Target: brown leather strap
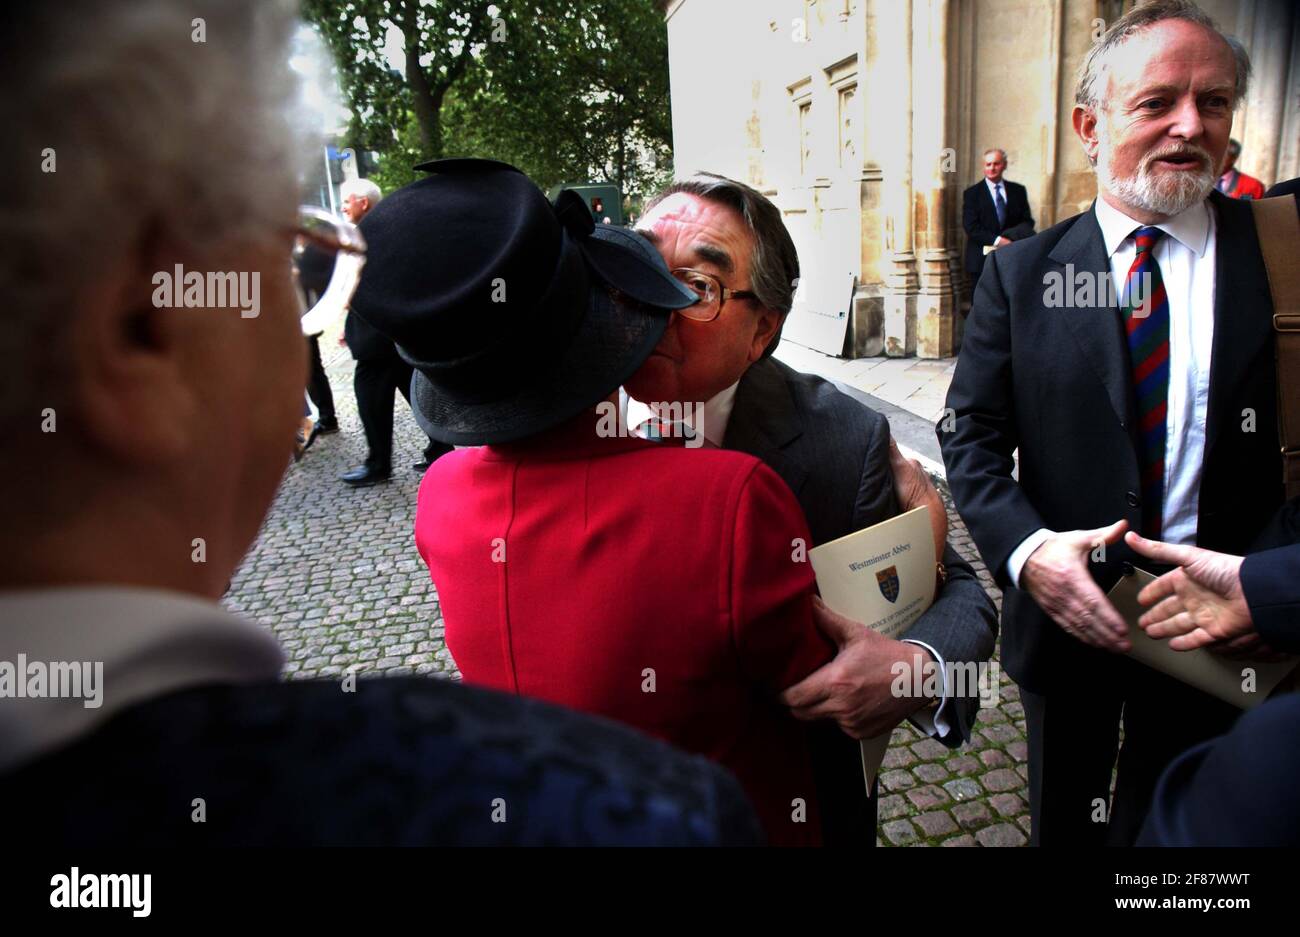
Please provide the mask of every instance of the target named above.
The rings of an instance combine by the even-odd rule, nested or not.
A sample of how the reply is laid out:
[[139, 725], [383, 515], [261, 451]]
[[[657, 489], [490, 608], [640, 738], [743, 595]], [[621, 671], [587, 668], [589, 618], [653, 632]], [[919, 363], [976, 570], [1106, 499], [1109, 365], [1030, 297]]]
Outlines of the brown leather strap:
[[1282, 444], [1283, 478], [1288, 499], [1300, 496], [1300, 227], [1295, 196], [1285, 196], [1252, 201], [1254, 217], [1273, 299], [1277, 355], [1277, 381], [1279, 397], [1279, 429]]

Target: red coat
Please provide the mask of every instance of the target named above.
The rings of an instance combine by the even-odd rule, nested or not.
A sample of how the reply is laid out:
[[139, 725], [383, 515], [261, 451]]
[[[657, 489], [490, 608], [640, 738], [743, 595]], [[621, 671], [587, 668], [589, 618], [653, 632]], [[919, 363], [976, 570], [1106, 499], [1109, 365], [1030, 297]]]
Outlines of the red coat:
[[[436, 460], [421, 484], [415, 531], [418, 550], [428, 565], [441, 603], [447, 644], [466, 682], [531, 696], [612, 718], [721, 763], [734, 772], [750, 796], [773, 844], [819, 843], [820, 826], [803, 728], [776, 699], [777, 694], [833, 657], [833, 648], [811, 621], [813, 576], [809, 562], [791, 559], [810, 538], [798, 502], [776, 474], [751, 455], [722, 450], [690, 451], [630, 438], [595, 438], [583, 419], [539, 442], [459, 450]], [[806, 822], [792, 822], [797, 797], [806, 804]]]

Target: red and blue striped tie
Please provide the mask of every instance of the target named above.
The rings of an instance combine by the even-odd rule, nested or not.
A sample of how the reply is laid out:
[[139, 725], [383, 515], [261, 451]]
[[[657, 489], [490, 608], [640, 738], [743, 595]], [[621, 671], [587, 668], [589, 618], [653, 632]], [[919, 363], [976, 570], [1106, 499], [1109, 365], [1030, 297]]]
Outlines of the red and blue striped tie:
[[1164, 231], [1147, 225], [1134, 232], [1137, 252], [1125, 281], [1123, 307], [1137, 407], [1139, 429], [1137, 453], [1141, 475], [1143, 536], [1156, 539], [1161, 536], [1166, 446], [1166, 426], [1169, 374], [1169, 304], [1159, 267], [1154, 256], [1154, 247]]

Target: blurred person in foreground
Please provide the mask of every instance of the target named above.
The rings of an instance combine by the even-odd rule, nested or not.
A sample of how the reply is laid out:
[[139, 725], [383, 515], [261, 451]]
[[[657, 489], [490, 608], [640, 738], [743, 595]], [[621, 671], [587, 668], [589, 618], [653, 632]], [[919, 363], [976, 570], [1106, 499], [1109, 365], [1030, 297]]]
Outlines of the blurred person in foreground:
[[551, 205], [527, 176], [495, 160], [453, 159], [423, 164], [430, 175], [388, 196], [360, 225], [370, 250], [366, 275], [351, 308], [392, 339], [416, 371], [411, 393], [419, 423], [434, 439], [465, 447], [438, 460], [421, 483], [415, 539], [439, 593], [449, 649], [467, 682], [549, 700], [622, 721], [727, 766], [743, 784], [773, 845], [816, 845], [822, 840], [804, 728], [777, 699], [780, 692], [831, 659], [834, 650], [813, 624], [813, 574], [797, 545], [810, 537], [797, 502], [779, 476], [753, 456], [732, 452], [695, 452], [634, 437], [618, 424], [618, 390], [651, 356], [674, 313], [698, 297], [671, 275], [651, 245], [629, 230], [597, 226], [580, 196], [567, 190]]
[[[280, 681], [283, 653], [268, 629], [225, 612], [216, 602], [258, 530], [287, 464], [307, 373], [301, 326], [290, 279], [297, 157], [312, 150], [289, 131], [295, 112], [288, 43], [297, 24], [291, 5], [267, 0], [71, 2], [5, 7], [7, 31], [24, 39], [0, 63], [6, 93], [0, 108], [11, 135], [3, 171], [17, 184], [3, 205], [7, 241], [0, 252], [0, 293], [4, 300], [1, 478], [11, 497], [0, 532], [0, 819], [8, 842], [90, 846], [375, 844], [750, 843], [759, 835], [737, 784], [715, 766], [610, 723], [433, 678]], [[211, 301], [196, 309], [159, 305], [157, 279], [181, 265], [188, 271], [233, 271], [258, 277], [257, 316]], [[230, 191], [246, 193], [249, 212], [228, 212]], [[206, 21], [206, 44], [189, 41], [196, 15]], [[57, 172], [41, 172], [43, 146], [57, 154]]]

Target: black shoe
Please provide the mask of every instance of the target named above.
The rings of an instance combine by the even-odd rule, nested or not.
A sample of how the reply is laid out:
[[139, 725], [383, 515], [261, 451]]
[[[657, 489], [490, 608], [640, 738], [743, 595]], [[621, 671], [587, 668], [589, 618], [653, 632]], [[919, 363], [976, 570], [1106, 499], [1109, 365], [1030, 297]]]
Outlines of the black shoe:
[[426, 460], [412, 464], [412, 467], [416, 474], [422, 475], [428, 470], [432, 463], [427, 460]]
[[325, 435], [339, 432], [339, 424], [336, 417], [328, 419], [321, 419], [316, 424], [316, 435]]
[[353, 487], [368, 487], [383, 482], [388, 481], [391, 476], [391, 469], [385, 469], [381, 470], [367, 465], [363, 465], [339, 476], [340, 480]]

